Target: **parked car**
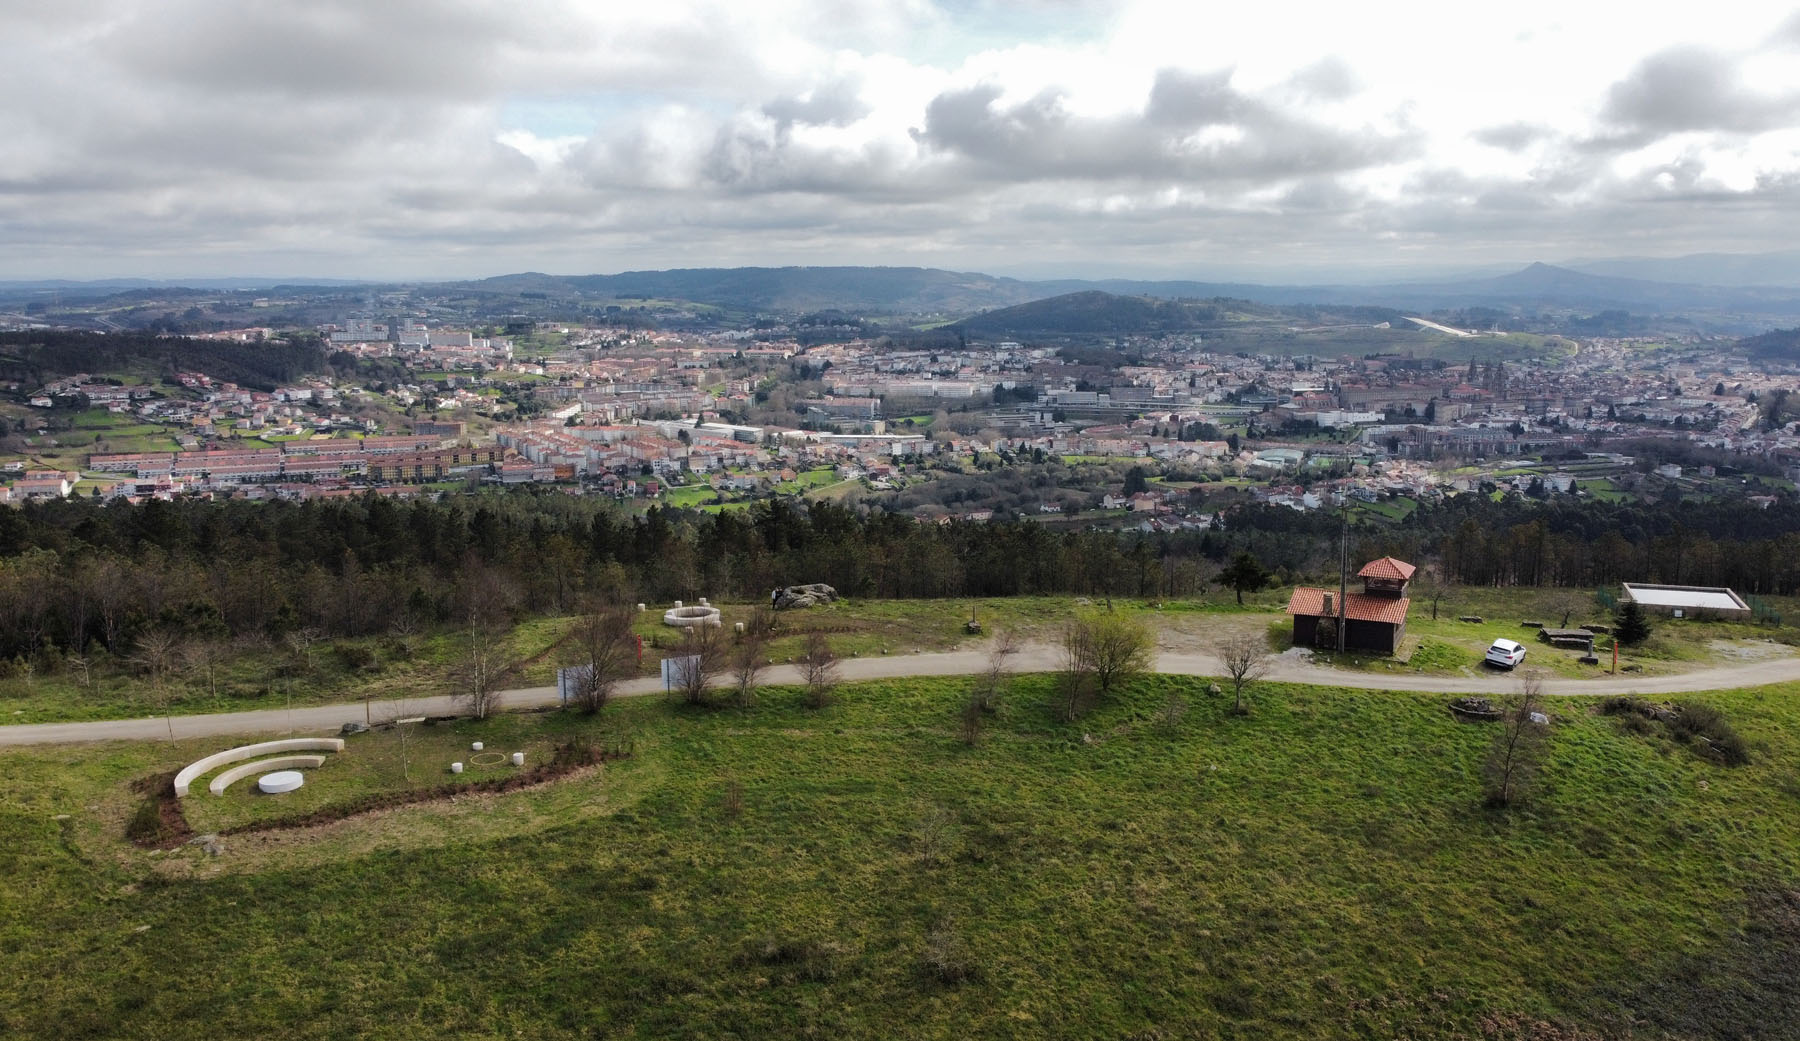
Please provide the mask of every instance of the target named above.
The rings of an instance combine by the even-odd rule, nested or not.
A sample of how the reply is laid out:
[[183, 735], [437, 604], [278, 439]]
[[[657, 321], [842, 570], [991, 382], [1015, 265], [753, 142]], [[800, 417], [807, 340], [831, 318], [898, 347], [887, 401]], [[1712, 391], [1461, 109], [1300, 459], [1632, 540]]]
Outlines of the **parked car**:
[[1526, 656], [1526, 647], [1516, 641], [1502, 638], [1495, 640], [1486, 653], [1485, 660], [1489, 665], [1510, 670], [1522, 663]]

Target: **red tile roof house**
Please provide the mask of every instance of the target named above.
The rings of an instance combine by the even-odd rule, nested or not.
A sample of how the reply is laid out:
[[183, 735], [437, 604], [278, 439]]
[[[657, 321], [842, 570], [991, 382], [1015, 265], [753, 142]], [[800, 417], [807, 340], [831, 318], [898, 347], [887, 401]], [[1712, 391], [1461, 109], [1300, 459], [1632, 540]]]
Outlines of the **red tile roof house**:
[[1392, 656], [1404, 638], [1408, 607], [1407, 586], [1417, 568], [1389, 556], [1367, 563], [1357, 574], [1364, 582], [1363, 592], [1349, 592], [1340, 605], [1337, 591], [1297, 586], [1286, 609], [1293, 618], [1293, 645], [1335, 648], [1338, 617], [1344, 620], [1346, 649]]

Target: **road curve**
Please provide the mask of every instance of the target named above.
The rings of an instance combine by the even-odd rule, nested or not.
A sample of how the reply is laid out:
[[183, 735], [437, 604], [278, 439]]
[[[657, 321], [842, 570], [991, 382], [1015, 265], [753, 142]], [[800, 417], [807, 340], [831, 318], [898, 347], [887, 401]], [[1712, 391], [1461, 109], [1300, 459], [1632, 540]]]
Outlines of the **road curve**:
[[[449, 696], [365, 702], [353, 702], [295, 708], [138, 719], [0, 726], [0, 747], [116, 740], [165, 740], [219, 735], [336, 732], [345, 722], [459, 714], [461, 709]], [[1782, 658], [1666, 676], [1608, 676], [1592, 679], [1545, 678], [1544, 692], [1553, 695], [1663, 694], [1746, 687], [1800, 680], [1800, 656]], [[1271, 660], [1266, 680], [1316, 685], [1456, 694], [1505, 694], [1518, 690], [1518, 678], [1499, 672], [1466, 677], [1362, 673], [1304, 664], [1278, 657]], [[986, 669], [989, 653], [984, 649], [843, 659], [839, 677], [846, 682], [906, 677], [971, 675]], [[1220, 660], [1206, 653], [1159, 653], [1155, 671], [1175, 675], [1223, 676]], [[1055, 671], [1061, 652], [1052, 645], [1037, 644], [1025, 646], [1009, 660], [1012, 670], [1025, 673]], [[500, 698], [503, 707], [513, 709], [539, 707], [556, 703], [554, 686], [508, 690]], [[801, 683], [800, 670], [789, 664], [767, 668], [760, 682], [771, 685]], [[619, 685], [618, 696], [642, 696], [662, 692], [659, 679], [637, 679]]]

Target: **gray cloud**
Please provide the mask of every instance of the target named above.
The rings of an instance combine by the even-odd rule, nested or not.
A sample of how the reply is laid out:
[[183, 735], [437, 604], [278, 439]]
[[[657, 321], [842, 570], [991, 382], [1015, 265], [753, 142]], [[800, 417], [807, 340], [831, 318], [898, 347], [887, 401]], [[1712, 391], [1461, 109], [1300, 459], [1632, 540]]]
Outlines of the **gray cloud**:
[[[1030, 180], [1078, 177], [1207, 182], [1240, 182], [1355, 170], [1403, 158], [1414, 145], [1405, 135], [1334, 128], [1295, 117], [1230, 87], [1230, 71], [1196, 74], [1166, 69], [1157, 74], [1142, 114], [1103, 118], [1076, 116], [1068, 111], [1058, 90], [1048, 90], [1011, 105], [1000, 104], [1001, 90], [991, 84], [942, 93], [927, 105], [925, 127], [917, 138], [939, 152], [973, 161], [989, 176]], [[1231, 132], [1210, 138], [1199, 134], [1214, 127]]]
[[1188, 128], [1232, 124], [1264, 117], [1261, 108], [1230, 87], [1232, 69], [1200, 73], [1164, 68], [1158, 72], [1152, 87], [1145, 114], [1147, 119], [1155, 125]]
[[860, 82], [854, 78], [842, 77], [817, 85], [803, 94], [778, 98], [764, 104], [761, 111], [784, 129], [797, 123], [821, 126], [847, 126], [867, 115], [870, 109], [860, 96]]
[[1522, 151], [1551, 136], [1552, 132], [1547, 127], [1523, 122], [1505, 124], [1486, 127], [1476, 130], [1472, 136], [1481, 143], [1514, 152]]
[[1731, 57], [1691, 46], [1664, 50], [1644, 60], [1626, 78], [1610, 88], [1602, 115], [1608, 122], [1628, 132], [1647, 137], [1683, 131], [1720, 131], [1753, 132], [1800, 124], [1800, 97], [1759, 95], [1743, 87]]

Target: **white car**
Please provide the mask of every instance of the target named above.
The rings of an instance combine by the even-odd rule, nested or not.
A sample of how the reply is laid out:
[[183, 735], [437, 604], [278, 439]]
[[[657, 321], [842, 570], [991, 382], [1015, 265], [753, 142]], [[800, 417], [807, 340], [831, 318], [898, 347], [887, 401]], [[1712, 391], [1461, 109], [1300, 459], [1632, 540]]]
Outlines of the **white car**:
[[1508, 639], [1502, 638], [1494, 641], [1486, 652], [1485, 661], [1490, 665], [1510, 670], [1522, 663], [1526, 655], [1526, 649], [1521, 643]]

